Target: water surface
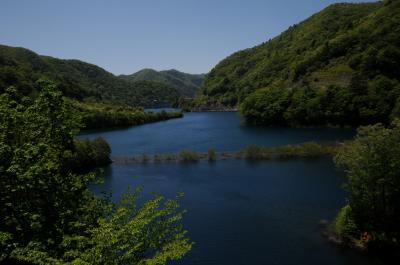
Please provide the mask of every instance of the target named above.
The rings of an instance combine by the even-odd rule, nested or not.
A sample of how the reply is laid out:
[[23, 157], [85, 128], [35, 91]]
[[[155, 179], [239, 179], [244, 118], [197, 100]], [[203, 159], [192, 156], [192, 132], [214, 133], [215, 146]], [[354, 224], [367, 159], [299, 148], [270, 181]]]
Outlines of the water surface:
[[[189, 236], [195, 243], [192, 251], [181, 261], [171, 264], [200, 265], [247, 265], [270, 264], [286, 265], [311, 264], [317, 265], [356, 264], [374, 264], [369, 259], [355, 252], [340, 249], [326, 241], [321, 234], [321, 228], [319, 224], [322, 219], [331, 220], [345, 203], [345, 195], [341, 187], [341, 174], [335, 168], [330, 159], [315, 159], [311, 160], [281, 160], [258, 162], [249, 162], [245, 160], [228, 160], [211, 163], [204, 161], [190, 164], [176, 163], [157, 163], [125, 165], [113, 164], [105, 170], [105, 183], [92, 188], [97, 193], [106, 190], [112, 190], [115, 199], [130, 186], [144, 185], [143, 199], [151, 198], [155, 194], [173, 197], [180, 192], [186, 194], [181, 202], [182, 207], [188, 211], [184, 219], [185, 228], [189, 231]], [[102, 136], [110, 142], [113, 150], [113, 155], [130, 154], [176, 152], [183, 149], [192, 149], [204, 151], [211, 147], [221, 150], [237, 150], [251, 143], [268, 146], [297, 143], [314, 140], [333, 141], [346, 139], [353, 136], [355, 130], [327, 129], [253, 128], [242, 125], [239, 117], [234, 113], [188, 113], [184, 118], [120, 130], [98, 131], [84, 134], [80, 137], [91, 137]]]
[[273, 146], [287, 144], [294, 144], [309, 141], [336, 141], [351, 138], [355, 131], [352, 129], [312, 128], [285, 128], [251, 127], [245, 126], [239, 116], [233, 112], [216, 112], [214, 113], [185, 113], [183, 118], [170, 120], [123, 129], [113, 130], [103, 130], [89, 131], [81, 133], [80, 137], [85, 138], [103, 137], [112, 145], [112, 155], [147, 154], [178, 152], [184, 149], [190, 149], [204, 152], [209, 148], [214, 148], [218, 151], [236, 151], [245, 147], [250, 144], [256, 144], [266, 146]]

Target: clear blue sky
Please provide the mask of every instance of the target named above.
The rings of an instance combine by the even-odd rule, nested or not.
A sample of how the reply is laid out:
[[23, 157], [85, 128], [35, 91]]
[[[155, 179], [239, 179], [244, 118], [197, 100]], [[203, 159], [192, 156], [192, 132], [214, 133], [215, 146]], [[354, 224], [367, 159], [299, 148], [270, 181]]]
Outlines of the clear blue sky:
[[0, 44], [25, 47], [40, 54], [69, 59], [78, 59], [98, 65], [116, 74], [128, 74], [144, 68], [153, 68], [159, 70], [174, 68], [181, 71], [192, 73], [206, 73], [221, 60], [235, 51], [254, 46], [275, 36], [293, 24], [301, 21], [332, 3], [344, 1], [330, 0], [107, 0], [0, 0]]

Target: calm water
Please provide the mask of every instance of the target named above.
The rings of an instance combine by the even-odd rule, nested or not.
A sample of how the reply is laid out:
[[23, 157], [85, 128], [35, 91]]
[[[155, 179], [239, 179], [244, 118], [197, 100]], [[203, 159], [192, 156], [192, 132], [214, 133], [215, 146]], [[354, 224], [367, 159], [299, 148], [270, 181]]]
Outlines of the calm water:
[[100, 136], [104, 138], [111, 144], [113, 155], [148, 154], [178, 152], [184, 149], [188, 149], [200, 151], [207, 151], [208, 148], [212, 147], [219, 151], [235, 151], [243, 148], [250, 144], [256, 144], [266, 146], [300, 143], [313, 140], [326, 141], [333, 141], [351, 138], [354, 134], [354, 130], [348, 129], [314, 129], [306, 128], [302, 129], [284, 128], [272, 128], [246, 127], [236, 113], [228, 112], [218, 112], [216, 113], [185, 113], [184, 118], [171, 120], [124, 129], [96, 131], [82, 133], [80, 137], [94, 138]]
[[[340, 174], [329, 159], [318, 159], [314, 160], [270, 161], [253, 163], [242, 160], [229, 160], [210, 163], [203, 161], [192, 164], [160, 164], [128, 165], [114, 164], [105, 170], [105, 183], [92, 189], [96, 192], [111, 190], [116, 199], [129, 186], [144, 185], [143, 199], [150, 198], [154, 193], [172, 197], [179, 192], [186, 193], [180, 204], [188, 211], [184, 219], [185, 228], [189, 230], [189, 236], [195, 243], [193, 250], [180, 262], [174, 264], [237, 265], [280, 264], [278, 265], [319, 264], [373, 264], [368, 259], [354, 252], [342, 250], [328, 243], [321, 235], [320, 220], [333, 218], [338, 210], [345, 202], [345, 193], [340, 189], [341, 181]], [[211, 147], [221, 150], [236, 150], [252, 143], [268, 146], [316, 140], [332, 141], [349, 138], [355, 133], [351, 130], [325, 129], [251, 128], [243, 126], [235, 113], [189, 113], [182, 119], [173, 120], [120, 130], [90, 132], [80, 137], [93, 137], [102, 136], [110, 142], [114, 155], [149, 153], [177, 152], [182, 149], [192, 149], [204, 151]]]
[[168, 112], [179, 112], [182, 110], [178, 108], [147, 108], [149, 109], [145, 109], [145, 111], [150, 112], [159, 112], [163, 111]]

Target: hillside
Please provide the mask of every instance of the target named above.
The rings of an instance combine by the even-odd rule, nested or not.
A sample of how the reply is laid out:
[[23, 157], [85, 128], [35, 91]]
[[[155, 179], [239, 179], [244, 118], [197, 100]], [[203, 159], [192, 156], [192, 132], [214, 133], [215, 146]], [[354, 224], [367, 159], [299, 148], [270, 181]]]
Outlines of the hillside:
[[44, 77], [56, 83], [65, 96], [81, 101], [89, 101], [126, 104], [133, 106], [149, 107], [160, 106], [168, 106], [175, 102], [179, 96], [178, 91], [172, 87], [164, 84], [150, 81], [132, 82], [128, 82], [118, 77], [95, 65], [76, 60], [64, 60], [46, 56], [41, 56], [27, 49], [0, 45], [0, 93], [9, 86], [14, 86], [23, 94], [28, 95], [32, 95], [36, 94], [38, 89], [37, 80]]
[[377, 122], [387, 122], [400, 113], [400, 87], [399, 83], [400, 75], [400, 1], [385, 1], [384, 2], [357, 4], [335, 4], [312, 16], [308, 19], [291, 27], [280, 35], [258, 46], [235, 53], [222, 61], [207, 75], [200, 95], [196, 100], [197, 105], [205, 104], [216, 101], [227, 106], [240, 106], [241, 112], [250, 123], [259, 124], [321, 125], [331, 124], [354, 125]]
[[205, 76], [204, 74], [189, 74], [178, 71], [173, 69], [164, 71], [158, 71], [151, 69], [144, 69], [142, 70], [130, 75], [120, 75], [120, 79], [121, 78], [130, 82], [145, 81], [153, 81], [157, 82], [162, 83], [175, 88], [179, 91], [182, 96], [187, 97], [194, 97], [196, 93], [203, 83]]

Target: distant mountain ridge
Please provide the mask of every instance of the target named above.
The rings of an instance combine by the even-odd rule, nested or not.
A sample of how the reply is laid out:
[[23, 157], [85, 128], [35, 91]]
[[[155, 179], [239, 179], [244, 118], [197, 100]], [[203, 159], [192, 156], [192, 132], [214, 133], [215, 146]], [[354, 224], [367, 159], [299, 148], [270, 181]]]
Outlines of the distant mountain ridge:
[[174, 69], [161, 71], [157, 71], [153, 69], [144, 69], [130, 75], [120, 75], [119, 77], [124, 80], [131, 82], [144, 81], [153, 81], [165, 84], [175, 88], [179, 91], [182, 96], [187, 97], [194, 97], [197, 92], [204, 82], [205, 74], [190, 74], [181, 72]]
[[39, 55], [34, 52], [24, 48], [0, 45], [0, 93], [10, 86], [16, 87], [19, 92], [25, 95], [34, 95], [39, 90], [36, 81], [42, 78], [48, 79], [56, 83], [65, 96], [81, 101], [93, 101], [98, 102], [126, 104], [132, 106], [148, 107], [167, 106], [171, 106], [181, 95], [176, 89], [170, 86], [159, 82], [147, 81], [130, 82], [118, 77], [95, 65], [77, 60], [67, 60]]

